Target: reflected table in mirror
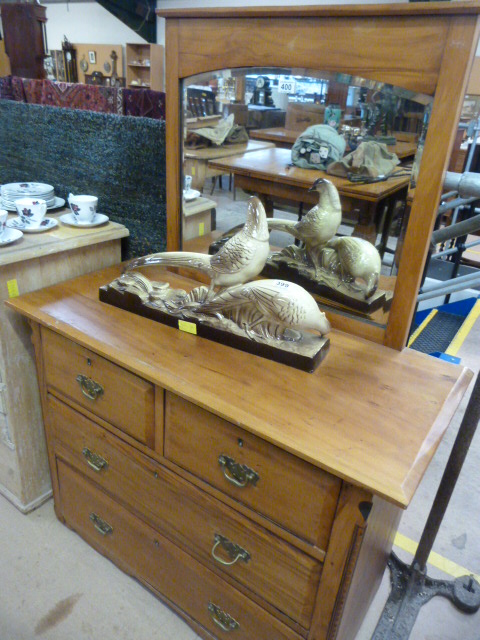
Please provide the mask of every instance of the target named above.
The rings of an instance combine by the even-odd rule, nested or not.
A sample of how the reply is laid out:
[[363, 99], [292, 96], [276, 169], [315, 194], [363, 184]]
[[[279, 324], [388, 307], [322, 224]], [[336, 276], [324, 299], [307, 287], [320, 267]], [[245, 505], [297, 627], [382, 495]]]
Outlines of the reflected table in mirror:
[[[252, 130], [248, 133], [252, 139], [268, 141], [273, 142], [279, 148], [291, 149], [296, 140], [302, 131], [284, 128], [285, 127], [277, 127], [273, 128]], [[400, 160], [413, 159], [417, 147], [414, 140], [402, 140], [396, 135], [397, 140], [395, 144], [386, 146], [389, 151], [396, 154]]]
[[[405, 200], [409, 182], [409, 175], [393, 178], [380, 182], [365, 184], [352, 183], [348, 179], [329, 175], [323, 171], [296, 167], [291, 164], [291, 154], [289, 149], [272, 148], [234, 157], [209, 161], [209, 169], [235, 174], [235, 187], [258, 195], [264, 204], [268, 216], [272, 218], [274, 202], [283, 200], [310, 205], [315, 204], [318, 200], [317, 194], [308, 192], [317, 178], [327, 178], [337, 187], [341, 199], [344, 218], [344, 222], [353, 222], [354, 226], [353, 235], [364, 238], [375, 244], [378, 230], [384, 235], [389, 232], [381, 220], [390, 220], [396, 202]], [[382, 236], [381, 247], [386, 243]]]
[[214, 177], [225, 173], [229, 173], [229, 171], [216, 170], [210, 165], [210, 161], [244, 154], [274, 147], [273, 142], [251, 140], [247, 143], [226, 145], [192, 149], [185, 147], [184, 152], [185, 161], [184, 170], [184, 175], [192, 175], [192, 189], [203, 191], [205, 180], [210, 177]]

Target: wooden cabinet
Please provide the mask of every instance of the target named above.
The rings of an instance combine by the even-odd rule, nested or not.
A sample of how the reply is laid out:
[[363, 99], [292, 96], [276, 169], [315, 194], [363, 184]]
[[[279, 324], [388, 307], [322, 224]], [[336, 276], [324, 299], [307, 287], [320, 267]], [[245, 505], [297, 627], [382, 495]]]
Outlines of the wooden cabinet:
[[[57, 517], [97, 549], [152, 590], [208, 640], [219, 639], [232, 630], [243, 640], [352, 640], [381, 579], [401, 511], [408, 504], [472, 375], [466, 369], [407, 350], [402, 353], [333, 330], [329, 356], [312, 375], [187, 334], [100, 302], [97, 289], [120, 275], [120, 265], [10, 300], [7, 305], [31, 319]], [[170, 286], [184, 288], [193, 282], [169, 273]], [[363, 361], [361, 378], [356, 374], [359, 358]]]
[[1, 14], [6, 52], [10, 59], [11, 73], [16, 76], [28, 78], [45, 78], [44, 60], [47, 54], [46, 47], [45, 25], [46, 21], [46, 8], [37, 4], [21, 2], [7, 4], [1, 3]]
[[[50, 497], [52, 493], [36, 373], [28, 323], [5, 306], [4, 301], [15, 295], [26, 293], [101, 268], [118, 263], [121, 259], [121, 239], [128, 236], [128, 230], [121, 224], [110, 222], [99, 227], [79, 229], [60, 224], [47, 233], [26, 234], [16, 242], [2, 247], [0, 258], [0, 345], [0, 493], [9, 499], [22, 512], [29, 512]], [[59, 214], [54, 211], [50, 215], [56, 219]]]
[[129, 88], [149, 88], [156, 91], [164, 91], [164, 48], [162, 45], [150, 44], [126, 44], [126, 86]]

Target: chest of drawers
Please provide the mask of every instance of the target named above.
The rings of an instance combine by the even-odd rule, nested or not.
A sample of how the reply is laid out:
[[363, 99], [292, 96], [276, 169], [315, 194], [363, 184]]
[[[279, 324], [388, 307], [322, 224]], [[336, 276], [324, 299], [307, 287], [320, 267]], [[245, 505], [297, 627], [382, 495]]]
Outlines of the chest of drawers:
[[[103, 304], [96, 299], [99, 285], [114, 279], [114, 268], [13, 300], [8, 304], [31, 319], [44, 416], [56, 512], [58, 517], [99, 551], [145, 584], [180, 615], [203, 637], [210, 639], [230, 636], [244, 640], [352, 640], [380, 581], [401, 510], [409, 501], [429, 460], [417, 454], [422, 449], [431, 455], [468, 381], [469, 373], [455, 366], [433, 362], [416, 354], [401, 354], [339, 334], [332, 336], [333, 351], [315, 374], [307, 374], [205, 341]], [[409, 411], [401, 376], [417, 382], [410, 392], [422, 404], [418, 423], [404, 435], [397, 427]], [[361, 354], [375, 364], [359, 381], [354, 364]], [[382, 386], [381, 376], [391, 370], [397, 377]], [[428, 386], [421, 380], [427, 375], [434, 375]]]

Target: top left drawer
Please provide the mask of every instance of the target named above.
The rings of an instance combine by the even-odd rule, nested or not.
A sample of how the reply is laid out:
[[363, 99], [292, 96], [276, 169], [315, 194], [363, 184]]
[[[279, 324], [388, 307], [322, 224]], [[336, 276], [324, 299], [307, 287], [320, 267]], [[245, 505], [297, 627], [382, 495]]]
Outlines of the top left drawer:
[[154, 401], [155, 391], [153, 385], [98, 355], [49, 330], [42, 330], [42, 339], [46, 381], [47, 387], [54, 389], [83, 407], [146, 445], [153, 447], [155, 418], [154, 411]]

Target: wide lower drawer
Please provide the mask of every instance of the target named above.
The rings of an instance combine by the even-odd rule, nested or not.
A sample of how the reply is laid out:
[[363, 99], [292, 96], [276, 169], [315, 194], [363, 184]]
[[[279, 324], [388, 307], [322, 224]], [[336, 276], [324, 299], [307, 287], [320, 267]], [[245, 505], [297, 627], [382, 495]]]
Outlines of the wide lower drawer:
[[[42, 339], [46, 381], [48, 386], [55, 389], [85, 408], [148, 446], [153, 447], [155, 414], [154, 409], [155, 390], [152, 384], [127, 371], [96, 354], [53, 332], [43, 329]], [[164, 416], [157, 416], [157, 420], [161, 420]]]
[[334, 516], [341, 483], [339, 479], [313, 466], [179, 397], [167, 391], [165, 414], [165, 442], [164, 451], [167, 458], [231, 496], [277, 522], [287, 529], [325, 550], [327, 545]]
[[196, 561], [117, 503], [59, 459], [58, 466], [60, 493], [66, 523], [75, 530], [99, 551], [118, 563], [120, 567], [150, 585], [219, 639], [234, 630], [234, 636], [239, 640], [301, 640], [299, 636], [271, 615]]
[[54, 440], [56, 455], [65, 459], [160, 530], [166, 536], [191, 550], [205, 565], [224, 572], [268, 602], [304, 628], [309, 628], [321, 569], [321, 564], [175, 475], [141, 454], [133, 456], [131, 447], [49, 394], [48, 399], [49, 426]]

